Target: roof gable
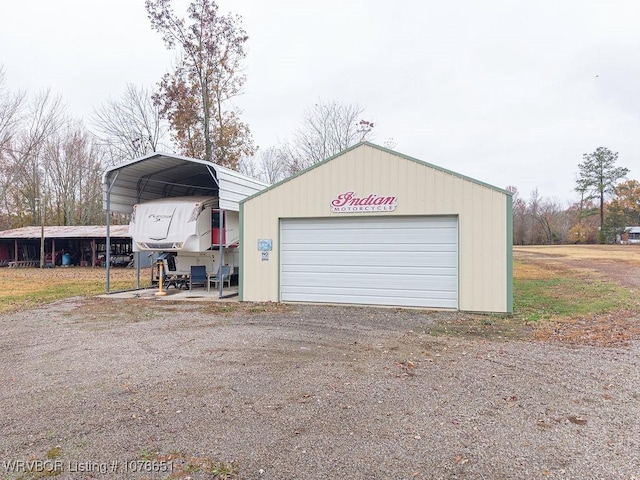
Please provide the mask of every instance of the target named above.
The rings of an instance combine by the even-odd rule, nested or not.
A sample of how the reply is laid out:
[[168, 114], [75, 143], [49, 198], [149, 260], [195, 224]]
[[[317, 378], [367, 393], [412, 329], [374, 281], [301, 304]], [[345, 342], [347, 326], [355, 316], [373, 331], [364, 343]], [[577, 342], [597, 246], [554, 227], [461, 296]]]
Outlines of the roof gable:
[[483, 186], [500, 193], [510, 196], [512, 196], [512, 192], [469, 177], [464, 175], [412, 157], [381, 146], [365, 141], [359, 143], [340, 152], [301, 171], [296, 174], [270, 186], [261, 191], [243, 199], [240, 204], [257, 197], [292, 180], [341, 157], [347, 153], [357, 149], [369, 147], [421, 165], [450, 175], [477, 185]]

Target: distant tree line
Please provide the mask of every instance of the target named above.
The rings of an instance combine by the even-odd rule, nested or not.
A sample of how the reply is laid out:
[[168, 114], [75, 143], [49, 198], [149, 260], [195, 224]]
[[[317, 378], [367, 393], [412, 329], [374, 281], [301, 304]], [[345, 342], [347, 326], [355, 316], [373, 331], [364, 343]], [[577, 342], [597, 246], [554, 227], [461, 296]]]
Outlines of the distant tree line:
[[513, 194], [513, 234], [514, 244], [519, 245], [584, 243], [612, 243], [624, 238], [626, 227], [640, 225], [640, 183], [635, 180], [622, 180], [629, 172], [628, 168], [615, 166], [619, 156], [605, 147], [599, 147], [594, 152], [583, 155], [583, 162], [579, 164], [575, 190], [581, 198], [566, 208], [557, 201], [542, 198], [536, 188], [527, 199], [523, 198], [515, 187], [507, 187]]
[[51, 225], [73, 225], [103, 222], [104, 214], [102, 210], [101, 181], [104, 159], [104, 154], [88, 131], [81, 124], [68, 116], [60, 98], [47, 91], [30, 96], [23, 92], [8, 92], [5, 87], [5, 72], [0, 68], [0, 229], [29, 225], [39, 225], [42, 220]]

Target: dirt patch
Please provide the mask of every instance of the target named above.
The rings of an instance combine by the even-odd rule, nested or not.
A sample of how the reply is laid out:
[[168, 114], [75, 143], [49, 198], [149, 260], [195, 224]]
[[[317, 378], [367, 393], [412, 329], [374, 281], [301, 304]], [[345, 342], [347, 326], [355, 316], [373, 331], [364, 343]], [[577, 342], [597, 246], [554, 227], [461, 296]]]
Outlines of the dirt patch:
[[492, 335], [462, 335], [444, 331], [465, 322], [480, 328], [489, 317], [443, 312], [355, 307], [259, 305], [243, 304], [238, 306], [145, 300], [72, 299], [42, 308], [0, 316], [0, 377], [3, 387], [0, 397], [0, 455], [4, 461], [0, 478], [36, 478], [37, 470], [25, 474], [23, 461], [58, 461], [61, 469], [49, 472], [59, 478], [240, 478], [244, 479], [409, 478], [634, 478], [640, 471], [640, 427], [636, 419], [640, 413], [640, 352], [634, 341], [624, 348], [566, 347], [539, 341], [509, 340]]

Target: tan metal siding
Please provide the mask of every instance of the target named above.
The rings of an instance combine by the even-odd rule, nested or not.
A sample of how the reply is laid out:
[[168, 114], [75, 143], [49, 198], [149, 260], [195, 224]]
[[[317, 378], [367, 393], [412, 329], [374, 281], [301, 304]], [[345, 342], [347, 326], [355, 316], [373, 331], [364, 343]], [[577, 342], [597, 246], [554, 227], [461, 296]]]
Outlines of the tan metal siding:
[[[507, 308], [507, 283], [506, 227], [506, 195], [497, 190], [367, 145], [361, 145], [244, 203], [244, 244], [243, 301], [279, 301], [279, 275], [279, 218], [292, 218], [370, 216], [374, 214], [332, 214], [329, 203], [337, 194], [347, 191], [355, 191], [360, 197], [370, 193], [398, 196], [396, 211], [380, 215], [459, 215], [459, 309], [472, 311], [504, 312]], [[259, 238], [273, 238], [273, 249], [267, 262], [262, 261], [256, 244]]]

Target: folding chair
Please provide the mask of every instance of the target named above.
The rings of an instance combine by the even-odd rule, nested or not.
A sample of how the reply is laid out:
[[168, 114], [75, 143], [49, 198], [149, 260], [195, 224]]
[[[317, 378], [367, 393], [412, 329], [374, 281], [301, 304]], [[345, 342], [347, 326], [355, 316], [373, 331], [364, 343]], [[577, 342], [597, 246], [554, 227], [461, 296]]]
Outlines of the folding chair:
[[210, 276], [208, 282], [208, 290], [210, 290], [211, 283], [214, 283], [215, 288], [222, 280], [223, 284], [223, 288], [225, 281], [230, 288], [231, 278], [231, 268], [228, 264], [224, 266], [220, 266], [215, 276]]
[[208, 278], [206, 270], [206, 266], [202, 265], [193, 266], [192, 264], [191, 269], [191, 274], [189, 280], [189, 290], [192, 290], [193, 285], [202, 285], [203, 287], [208, 286]]

